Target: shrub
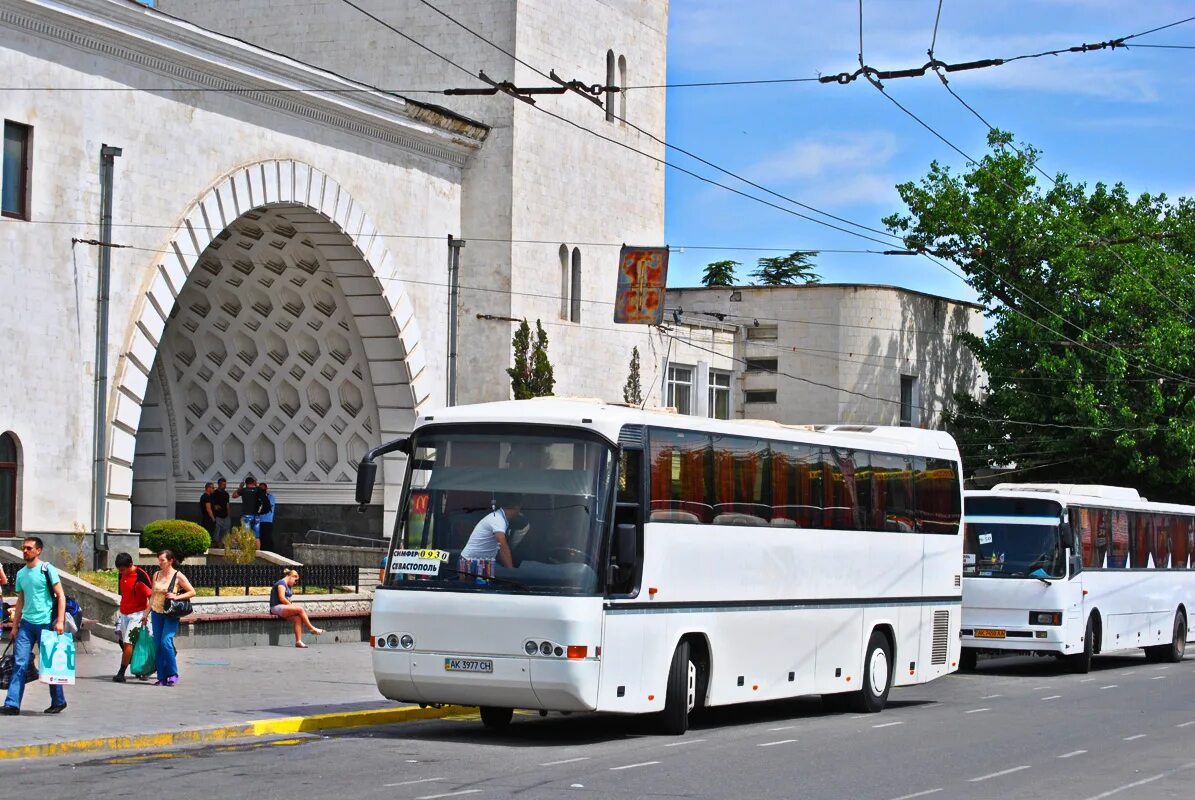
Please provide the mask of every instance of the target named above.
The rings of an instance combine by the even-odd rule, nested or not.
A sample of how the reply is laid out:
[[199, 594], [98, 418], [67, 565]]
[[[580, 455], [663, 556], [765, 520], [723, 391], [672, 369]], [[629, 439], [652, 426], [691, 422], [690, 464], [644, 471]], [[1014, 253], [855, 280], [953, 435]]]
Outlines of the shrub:
[[242, 565], [251, 564], [256, 560], [258, 546], [258, 542], [251, 529], [242, 524], [231, 529], [223, 538], [224, 558], [227, 563]]
[[171, 550], [180, 562], [188, 557], [205, 553], [211, 545], [210, 535], [203, 527], [191, 521], [172, 519], [150, 521], [144, 526], [141, 536], [141, 545], [155, 553], [165, 549]]

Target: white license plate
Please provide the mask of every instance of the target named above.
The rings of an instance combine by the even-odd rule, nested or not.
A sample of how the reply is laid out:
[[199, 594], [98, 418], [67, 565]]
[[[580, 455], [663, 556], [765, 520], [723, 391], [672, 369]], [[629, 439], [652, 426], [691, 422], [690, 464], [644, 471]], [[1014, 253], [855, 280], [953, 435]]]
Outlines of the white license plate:
[[493, 663], [491, 659], [477, 659], [445, 658], [444, 667], [445, 671], [471, 672], [480, 673], [493, 673]]

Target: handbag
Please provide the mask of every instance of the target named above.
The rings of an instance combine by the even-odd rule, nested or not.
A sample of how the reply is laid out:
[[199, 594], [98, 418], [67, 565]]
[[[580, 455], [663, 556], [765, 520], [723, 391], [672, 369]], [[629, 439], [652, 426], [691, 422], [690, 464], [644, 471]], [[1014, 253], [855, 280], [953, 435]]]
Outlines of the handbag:
[[2, 656], [0, 656], [0, 690], [7, 689], [11, 681], [13, 673], [15, 669], [15, 658], [11, 652], [13, 644], [11, 639]]
[[[174, 600], [166, 599], [164, 607], [164, 615], [173, 618], [181, 618], [190, 615], [193, 611], [191, 603], [189, 599], [180, 600], [176, 599]], [[170, 594], [173, 590], [179, 573], [176, 571], [165, 591]]]

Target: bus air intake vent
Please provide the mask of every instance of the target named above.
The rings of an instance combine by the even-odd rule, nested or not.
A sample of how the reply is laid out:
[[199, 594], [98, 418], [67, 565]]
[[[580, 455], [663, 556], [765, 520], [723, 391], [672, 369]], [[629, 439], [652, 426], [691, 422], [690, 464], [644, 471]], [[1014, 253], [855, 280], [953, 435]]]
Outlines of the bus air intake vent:
[[931, 665], [943, 665], [947, 662], [949, 638], [949, 610], [934, 611], [932, 648], [931, 655]]
[[620, 446], [633, 449], [644, 449], [646, 442], [646, 431], [645, 426], [639, 425], [624, 425], [620, 430], [618, 442]]

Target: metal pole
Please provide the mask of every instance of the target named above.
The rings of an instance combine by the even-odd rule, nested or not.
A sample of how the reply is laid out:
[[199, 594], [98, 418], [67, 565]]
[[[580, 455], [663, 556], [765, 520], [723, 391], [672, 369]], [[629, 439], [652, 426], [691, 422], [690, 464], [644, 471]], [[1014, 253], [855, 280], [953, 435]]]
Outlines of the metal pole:
[[448, 348], [447, 365], [447, 406], [455, 406], [457, 399], [457, 382], [456, 377], [457, 355], [457, 341], [460, 249], [466, 245], [465, 240], [455, 238], [450, 234], [448, 238], [449, 302]]
[[106, 476], [107, 452], [106, 437], [108, 377], [107, 372], [109, 303], [111, 260], [111, 237], [113, 194], [114, 159], [122, 155], [122, 148], [102, 144], [100, 166], [101, 211], [98, 261], [97, 316], [95, 378], [93, 454], [93, 510], [92, 527], [97, 566], [101, 565], [108, 550], [106, 511]]

